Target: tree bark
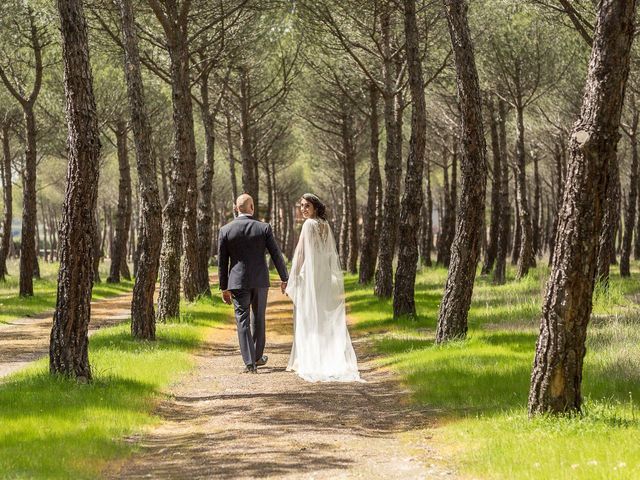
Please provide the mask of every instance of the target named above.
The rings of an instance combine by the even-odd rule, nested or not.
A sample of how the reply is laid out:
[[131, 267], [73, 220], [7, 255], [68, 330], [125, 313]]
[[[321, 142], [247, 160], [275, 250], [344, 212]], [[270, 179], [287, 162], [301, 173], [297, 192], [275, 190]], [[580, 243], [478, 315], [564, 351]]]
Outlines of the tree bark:
[[152, 143], [152, 130], [147, 111], [144, 90], [132, 0], [120, 0], [120, 9], [123, 41], [125, 53], [125, 72], [130, 114], [136, 152], [136, 163], [138, 175], [141, 231], [139, 238], [139, 255], [131, 307], [131, 332], [134, 337], [154, 341], [156, 329], [154, 307], [154, 293], [158, 274], [162, 232], [162, 212], [156, 176], [156, 158]]
[[489, 99], [488, 104], [488, 108], [490, 116], [490, 134], [492, 150], [493, 165], [493, 169], [491, 200], [491, 212], [489, 238], [484, 263], [482, 269], [482, 275], [489, 274], [493, 268], [497, 253], [500, 224], [501, 210], [500, 206], [501, 184], [501, 153], [499, 147], [498, 124], [493, 99]]
[[479, 259], [480, 233], [484, 215], [486, 182], [486, 148], [483, 129], [480, 91], [472, 44], [467, 17], [467, 3], [456, 0], [443, 0], [451, 38], [451, 42], [455, 57], [457, 85], [460, 108], [460, 127], [462, 178], [462, 191], [455, 238], [452, 247], [451, 261], [442, 301], [440, 307], [436, 337], [436, 342], [441, 343], [466, 336], [468, 311], [470, 306], [477, 264]]
[[533, 248], [533, 238], [532, 223], [526, 185], [526, 160], [524, 136], [524, 110], [520, 100], [516, 106], [516, 133], [517, 137], [516, 148], [516, 168], [517, 198], [521, 231], [520, 248], [518, 259], [518, 267], [516, 275], [516, 279], [520, 279], [528, 274], [529, 269], [535, 266], [535, 260]]
[[386, 136], [385, 165], [385, 184], [383, 218], [380, 233], [379, 247], [374, 291], [377, 296], [383, 298], [390, 298], [393, 292], [393, 259], [395, 254], [397, 235], [401, 169], [401, 159], [398, 155], [397, 136], [397, 124], [395, 112], [396, 104], [396, 89], [393, 59], [391, 57], [391, 35], [392, 25], [391, 12], [387, 9], [381, 14], [381, 27], [383, 39], [384, 57], [383, 75], [384, 79], [384, 112]]
[[10, 250], [11, 234], [11, 228], [13, 217], [13, 208], [12, 210], [13, 194], [11, 176], [11, 166], [10, 133], [10, 122], [4, 121], [1, 126], [3, 151], [2, 170], [3, 200], [4, 208], [2, 230], [3, 233], [0, 245], [0, 281], [5, 281], [5, 275], [8, 274], [6, 263]]
[[634, 106], [634, 110], [630, 135], [631, 150], [632, 158], [629, 181], [629, 189], [627, 207], [625, 210], [625, 215], [624, 230], [620, 260], [620, 274], [623, 278], [631, 276], [630, 267], [630, 260], [632, 245], [632, 240], [636, 219], [636, 211], [638, 191], [638, 155], [637, 132], [640, 113]]
[[433, 246], [433, 224], [432, 220], [433, 210], [433, 203], [431, 185], [431, 178], [430, 171], [431, 167], [429, 159], [425, 157], [425, 197], [423, 201], [424, 205], [422, 213], [421, 235], [422, 235], [420, 254], [422, 265], [429, 267], [432, 266], [431, 254]]
[[606, 193], [609, 174], [609, 163], [616, 162], [616, 152], [619, 135], [618, 131], [629, 67], [630, 52], [634, 29], [635, 0], [602, 0], [599, 4], [593, 44], [580, 117], [574, 125], [569, 142], [570, 155], [562, 209], [559, 214], [557, 239], [550, 278], [547, 284], [529, 394], [529, 415], [580, 411], [582, 402], [581, 389], [582, 373], [587, 327], [591, 313], [600, 231], [606, 205]]
[[127, 242], [129, 235], [132, 211], [132, 198], [130, 168], [128, 155], [127, 134], [127, 126], [125, 120], [119, 120], [116, 124], [115, 132], [116, 138], [118, 163], [119, 167], [119, 180], [118, 199], [115, 223], [115, 234], [111, 257], [110, 273], [107, 279], [107, 283], [119, 283], [122, 263], [126, 263], [127, 249]]
[[542, 200], [541, 195], [541, 184], [539, 170], [539, 159], [537, 151], [534, 151], [532, 157], [534, 168], [534, 196], [532, 222], [532, 232], [533, 236], [532, 241], [533, 254], [534, 260], [537, 255], [540, 255], [542, 247], [541, 244], [541, 204]]
[[197, 261], [198, 277], [197, 296], [211, 296], [208, 268], [211, 243], [213, 217], [212, 212], [212, 197], [215, 155], [214, 116], [210, 109], [208, 73], [201, 78], [201, 113], [205, 134], [205, 146], [203, 172], [198, 203], [198, 220], [197, 224], [198, 242], [198, 250]]
[[251, 93], [249, 76], [246, 68], [242, 67], [239, 72], [240, 86], [240, 110], [241, 128], [240, 127], [241, 138], [242, 187], [243, 193], [247, 193], [253, 197], [256, 213], [258, 212], [258, 206], [259, 184], [253, 151], [250, 123], [251, 122], [250, 107], [250, 97]]
[[37, 146], [36, 142], [37, 130], [34, 107], [42, 86], [43, 66], [43, 34], [36, 24], [35, 14], [31, 7], [27, 5], [27, 13], [29, 24], [29, 41], [34, 57], [34, 79], [31, 91], [26, 94], [24, 85], [13, 84], [9, 78], [4, 68], [0, 67], [0, 78], [9, 92], [21, 106], [24, 120], [25, 155], [24, 157], [22, 223], [20, 255], [19, 296], [33, 296], [33, 284], [34, 272], [39, 278], [39, 270], [34, 269], [37, 264], [36, 241], [37, 207], [36, 191], [37, 159]]
[[402, 240], [399, 244], [398, 265], [396, 270], [393, 301], [394, 317], [405, 315], [415, 316], [415, 281], [418, 259], [419, 230], [423, 200], [422, 180], [423, 176], [426, 139], [426, 107], [424, 93], [424, 84], [420, 53], [415, 0], [404, 0], [404, 21], [406, 44], [405, 48], [406, 52], [412, 105], [411, 132], [407, 162], [404, 193], [401, 201], [399, 235]]
[[357, 198], [356, 185], [356, 152], [354, 144], [354, 135], [353, 114], [346, 106], [349, 105], [345, 102], [345, 111], [343, 112], [342, 127], [343, 158], [345, 171], [345, 188], [346, 192], [345, 196], [347, 217], [346, 220], [348, 245], [345, 265], [348, 271], [353, 274], [357, 273], [357, 266], [359, 243]]
[[88, 325], [90, 320], [95, 232], [95, 216], [99, 170], [100, 138], [91, 74], [87, 28], [81, 0], [58, 0], [57, 5], [61, 22], [62, 46], [68, 134], [68, 168], [62, 219], [60, 229], [60, 267], [58, 277], [57, 299], [50, 344], [50, 373], [75, 377], [83, 383], [92, 379], [88, 355]]
[[36, 168], [37, 162], [36, 139], [36, 125], [33, 105], [23, 106], [24, 113], [26, 144], [25, 157], [25, 165], [23, 187], [23, 205], [20, 260], [20, 274], [19, 291], [21, 297], [33, 295], [33, 281], [36, 258], [36, 240], [35, 236], [37, 217], [36, 192]]
[[233, 199], [231, 200], [235, 201], [239, 195], [237, 182], [235, 165], [236, 161], [234, 153], [233, 145], [233, 141], [231, 129], [231, 121], [230, 116], [227, 112], [226, 117], [226, 137], [228, 152], [229, 169], [232, 192]]
[[500, 285], [506, 283], [506, 267], [510, 237], [511, 215], [511, 207], [509, 201], [509, 170], [507, 154], [506, 121], [506, 109], [504, 100], [499, 100], [498, 105], [498, 123], [499, 151], [501, 156], [500, 165], [501, 170], [500, 181], [499, 210], [500, 210], [496, 257], [493, 279], [493, 283]]
[[374, 83], [369, 83], [369, 119], [370, 141], [370, 160], [368, 184], [367, 205], [363, 225], [363, 237], [360, 261], [359, 284], [369, 284], [373, 278], [375, 271], [376, 259], [378, 251], [379, 231], [376, 227], [377, 221], [378, 203], [383, 201], [380, 194], [382, 183], [379, 166], [379, 144], [378, 91]]
[[[191, 274], [191, 264], [197, 252], [195, 241], [195, 219], [197, 199], [195, 180], [195, 141], [193, 127], [193, 117], [190, 85], [187, 16], [180, 13], [177, 3], [170, 3], [166, 13], [156, 0], [147, 0], [154, 8], [154, 12], [163, 26], [169, 49], [174, 129], [174, 160], [169, 187], [169, 196], [163, 212], [162, 244], [160, 258], [160, 286], [157, 315], [157, 320], [164, 321], [169, 318], [179, 316], [180, 310], [181, 258], [184, 246], [185, 253], [186, 271]], [[192, 278], [188, 277], [182, 286], [190, 288]], [[189, 242], [183, 246], [183, 237]], [[186, 218], [186, 223], [183, 234], [183, 222]]]
[[616, 263], [615, 242], [616, 232], [620, 216], [620, 191], [619, 168], [617, 159], [608, 163], [609, 172], [605, 195], [605, 201], [600, 233], [597, 260], [597, 273], [596, 277], [603, 287], [607, 288], [609, 284], [610, 269], [610, 265]]

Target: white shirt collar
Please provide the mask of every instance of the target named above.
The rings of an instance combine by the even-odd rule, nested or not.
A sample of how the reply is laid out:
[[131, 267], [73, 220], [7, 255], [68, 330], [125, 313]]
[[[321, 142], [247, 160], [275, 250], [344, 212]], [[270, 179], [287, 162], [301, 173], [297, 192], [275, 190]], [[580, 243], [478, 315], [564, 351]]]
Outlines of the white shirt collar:
[[249, 217], [253, 216], [251, 214], [243, 213], [239, 213], [238, 215], [238, 219], [240, 217]]

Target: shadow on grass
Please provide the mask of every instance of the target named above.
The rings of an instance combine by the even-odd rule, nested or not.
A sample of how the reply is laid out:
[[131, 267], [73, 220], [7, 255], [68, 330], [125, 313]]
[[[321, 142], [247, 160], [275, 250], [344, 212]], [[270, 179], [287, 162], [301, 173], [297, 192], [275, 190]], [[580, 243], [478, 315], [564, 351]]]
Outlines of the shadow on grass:
[[[372, 287], [359, 286], [351, 277], [346, 283], [348, 304], [357, 329], [377, 332], [374, 349], [384, 357], [380, 361], [402, 373], [406, 384], [411, 387], [417, 401], [425, 405], [440, 408], [454, 416], [474, 414], [490, 415], [526, 407], [540, 312], [541, 294], [548, 271], [545, 267], [517, 283], [494, 287], [486, 276], [477, 280], [469, 316], [469, 335], [467, 340], [442, 346], [434, 345], [433, 340], [443, 285], [437, 282], [446, 278], [441, 269], [424, 269], [417, 278], [415, 299], [418, 315], [415, 319], [393, 319], [391, 300], [380, 300], [373, 295]], [[637, 403], [640, 395], [640, 361], [634, 360], [640, 356], [640, 334], [635, 338], [638, 314], [616, 304], [611, 307], [617, 320], [614, 326], [610, 314], [597, 330], [590, 326], [590, 336], [593, 340], [585, 364], [584, 394], [594, 401], [628, 402], [630, 397]], [[614, 275], [611, 280], [619, 291], [630, 292], [629, 282]]]
[[90, 338], [89, 353], [94, 379], [90, 384], [82, 385], [71, 379], [49, 375], [47, 360], [39, 361], [28, 369], [7, 378], [0, 386], [0, 470], [10, 478], [97, 478], [109, 460], [123, 456], [132, 451], [133, 445], [124, 441], [124, 437], [144, 425], [155, 421], [152, 412], [163, 388], [179, 374], [192, 366], [191, 353], [202, 341], [203, 325], [212, 325], [223, 320], [227, 314], [221, 309], [201, 302], [182, 307], [189, 322], [158, 324], [157, 340], [153, 342], [133, 340], [127, 324], [105, 329]]

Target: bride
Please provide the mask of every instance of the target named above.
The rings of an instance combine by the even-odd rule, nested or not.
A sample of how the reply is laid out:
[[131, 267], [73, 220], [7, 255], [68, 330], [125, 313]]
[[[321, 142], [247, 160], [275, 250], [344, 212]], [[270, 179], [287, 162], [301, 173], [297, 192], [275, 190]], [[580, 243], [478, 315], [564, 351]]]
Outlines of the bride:
[[356, 357], [347, 328], [345, 310], [343, 277], [333, 235], [325, 216], [325, 206], [317, 196], [307, 193], [302, 196], [300, 207], [305, 220], [292, 262], [292, 270], [286, 290], [287, 295], [291, 298], [294, 304], [294, 339], [287, 371], [294, 371], [303, 379], [311, 382], [320, 381], [339, 381], [343, 382], [360, 381]]

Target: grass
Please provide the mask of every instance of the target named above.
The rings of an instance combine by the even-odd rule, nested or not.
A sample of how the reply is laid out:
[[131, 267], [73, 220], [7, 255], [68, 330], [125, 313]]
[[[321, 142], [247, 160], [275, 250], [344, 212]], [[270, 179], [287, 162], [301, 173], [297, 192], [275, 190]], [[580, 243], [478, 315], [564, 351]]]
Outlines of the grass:
[[134, 444], [124, 441], [125, 437], [159, 421], [153, 414], [154, 407], [162, 397], [162, 390], [193, 366], [192, 352], [202, 342], [207, 328], [222, 322], [229, 314], [229, 310], [219, 301], [203, 300], [196, 303], [184, 305], [182, 317], [175, 321], [158, 325], [157, 342], [142, 342], [131, 339], [128, 323], [102, 330], [90, 338], [90, 357], [94, 378], [92, 384], [82, 385], [68, 379], [51, 377], [47, 371], [47, 361], [43, 360], [0, 383], [0, 468], [1, 478], [71, 478], [78, 479], [98, 477], [109, 461], [126, 457], [134, 452]]
[[493, 286], [489, 278], [478, 277], [469, 316], [469, 334], [466, 340], [440, 346], [433, 344], [439, 305], [447, 272], [441, 268], [426, 269], [418, 274], [416, 295], [418, 317], [393, 320], [391, 301], [375, 299], [369, 287], [358, 286], [356, 277], [346, 278], [347, 299], [356, 329], [372, 333], [383, 364], [397, 371], [411, 390], [415, 401], [432, 408], [439, 421], [433, 436], [440, 445], [440, 451], [463, 476], [471, 478], [522, 479], [580, 479], [640, 478], [640, 332], [640, 310], [630, 297], [639, 293], [637, 278], [623, 279], [613, 274], [609, 291], [596, 289], [593, 322], [589, 327], [588, 351], [585, 361], [583, 387], [585, 402], [583, 416], [527, 419], [526, 404], [543, 292], [548, 270], [541, 266], [520, 282], [513, 281], [513, 271], [509, 272], [509, 282], [502, 286]]
[[[57, 283], [58, 263], [40, 262], [41, 279], [34, 279], [34, 296], [22, 298], [18, 295], [19, 287], [18, 260], [9, 260], [7, 267], [10, 273], [5, 282], [0, 282], [0, 324], [13, 319], [33, 316], [44, 312], [51, 311], [55, 308], [57, 291]], [[119, 284], [109, 284], [104, 282], [94, 285], [92, 299], [97, 300], [115, 296], [131, 291], [133, 287], [133, 281], [122, 280]], [[101, 263], [101, 278], [106, 279], [108, 263]]]

